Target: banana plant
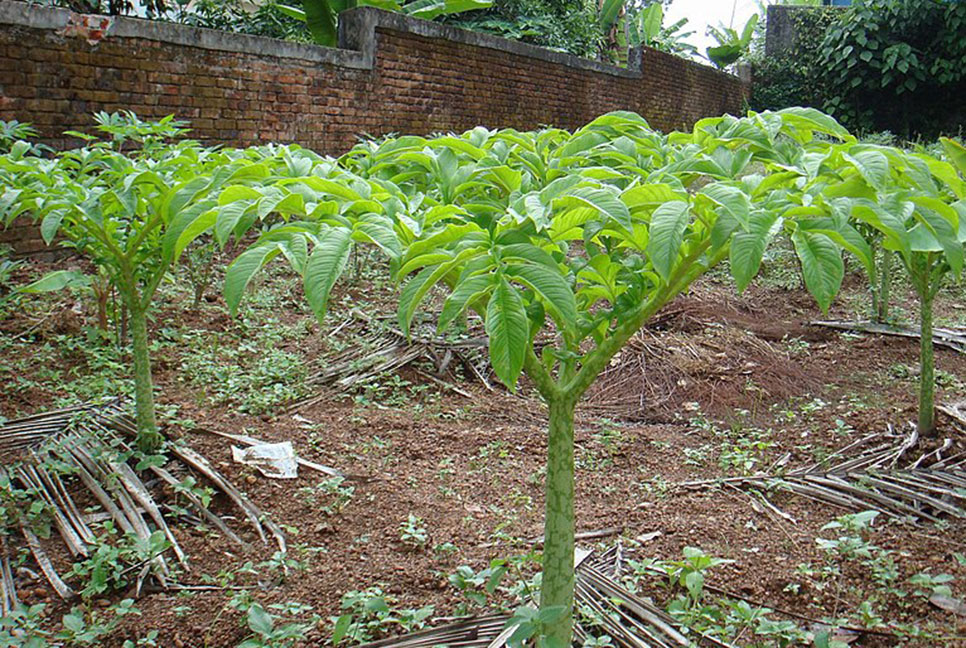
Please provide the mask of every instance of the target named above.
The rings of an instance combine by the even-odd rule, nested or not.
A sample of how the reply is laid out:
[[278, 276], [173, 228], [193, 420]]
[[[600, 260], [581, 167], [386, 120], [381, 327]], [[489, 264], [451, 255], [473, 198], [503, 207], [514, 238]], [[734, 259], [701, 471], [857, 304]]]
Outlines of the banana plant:
[[734, 28], [721, 26], [721, 28], [709, 27], [708, 32], [717, 42], [716, 46], [706, 48], [707, 57], [719, 68], [723, 69], [736, 62], [746, 54], [751, 43], [759, 18], [758, 14], [753, 14], [745, 24], [740, 34]]
[[834, 120], [813, 110], [797, 108], [777, 113], [703, 120], [689, 133], [659, 134], [638, 115], [622, 112], [603, 115], [575, 133], [552, 129], [531, 133], [475, 129], [460, 136], [406, 137], [362, 144], [335, 164], [322, 159], [303, 174], [222, 192], [222, 217], [237, 210], [260, 217], [275, 211], [284, 215], [231, 264], [226, 278], [225, 297], [234, 308], [251, 276], [273, 258], [284, 258], [302, 277], [309, 306], [321, 318], [354, 244], [374, 244], [386, 254], [391, 275], [399, 284], [398, 323], [407, 333], [433, 290], [447, 294], [436, 321], [441, 332], [471, 312], [483, 320], [493, 372], [513, 391], [524, 374], [546, 404], [549, 416], [542, 591], [544, 632], [553, 645], [570, 645], [574, 586], [574, 411], [578, 402], [616, 353], [667, 303], [708, 270], [727, 258], [738, 287], [743, 290], [757, 273], [766, 245], [783, 231], [791, 235], [806, 271], [806, 283], [824, 309], [828, 307], [843, 277], [839, 240], [847, 239], [848, 222], [815, 222], [835, 215], [810, 205], [802, 191], [814, 156], [826, 154], [832, 140], [851, 138]]
[[620, 44], [629, 47], [647, 46], [668, 53], [687, 56], [697, 53], [697, 48], [686, 41], [696, 32], [692, 31], [683, 31], [689, 20], [684, 18], [668, 26], [663, 25], [664, 16], [663, 5], [660, 1], [653, 1], [644, 8], [627, 12], [624, 22], [623, 39]]
[[[195, 142], [185, 141], [154, 147], [150, 153], [126, 155], [104, 141], [48, 159], [13, 154], [0, 158], [0, 213], [6, 225], [22, 214], [37, 219], [43, 239], [50, 245], [56, 237], [79, 254], [88, 258], [117, 289], [130, 317], [138, 446], [145, 450], [156, 450], [162, 443], [155, 412], [147, 323], [155, 293], [185, 246], [213, 226], [218, 204], [215, 198], [222, 184], [239, 182], [244, 178], [263, 178], [267, 166], [202, 147]], [[43, 285], [69, 285], [52, 279]]]
[[394, 0], [303, 0], [301, 8], [285, 5], [278, 5], [279, 10], [291, 17], [306, 23], [314, 41], [321, 46], [336, 47], [338, 43], [338, 16], [345, 10], [357, 7], [368, 6], [404, 14], [416, 18], [431, 20], [441, 16], [488, 8], [492, 6], [493, 0], [410, 0], [406, 2], [398, 2]]

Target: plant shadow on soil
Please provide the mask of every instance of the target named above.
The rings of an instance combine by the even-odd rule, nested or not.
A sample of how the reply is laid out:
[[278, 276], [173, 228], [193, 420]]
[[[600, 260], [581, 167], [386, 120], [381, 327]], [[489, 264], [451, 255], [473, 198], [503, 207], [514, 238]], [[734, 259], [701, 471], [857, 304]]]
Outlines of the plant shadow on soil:
[[[155, 372], [160, 404], [172, 411], [166, 430], [206, 455], [288, 531], [295, 565], [286, 573], [269, 565], [273, 552], [250, 533], [246, 552], [206, 529], [184, 525], [175, 530], [194, 567], [180, 576], [180, 583], [243, 586], [264, 606], [298, 601], [324, 618], [307, 636], [306, 645], [326, 644], [343, 594], [377, 585], [404, 609], [435, 605], [435, 617], [448, 617], [468, 601], [447, 579], [461, 564], [482, 570], [491, 559], [526, 554], [541, 531], [545, 415], [537, 397], [524, 386], [518, 396], [486, 388], [457, 371], [445, 377], [473, 395], [472, 400], [428, 382], [406, 369], [375, 387], [283, 414], [283, 399], [315, 394], [300, 383], [309, 367], [334, 348], [333, 330], [339, 310], [363, 305], [371, 311], [393, 312], [390, 290], [360, 277], [335, 298], [330, 321], [320, 327], [304, 312], [293, 278], [280, 271], [263, 280], [242, 317], [229, 320], [220, 298], [212, 295], [197, 311], [188, 310], [188, 297], [169, 287], [152, 331], [159, 342]], [[788, 453], [790, 466], [812, 463], [861, 435], [914, 421], [916, 342], [895, 338], [849, 336], [804, 325], [819, 314], [804, 291], [757, 284], [738, 298], [729, 287], [706, 280], [670, 306], [618, 356], [577, 413], [577, 531], [620, 526], [629, 540], [660, 531], [636, 549], [637, 558], [678, 559], [688, 545], [733, 562], [713, 568], [708, 581], [753, 600], [817, 618], [832, 615], [857, 619], [859, 605], [876, 595], [860, 565], [846, 565], [833, 587], [817, 588], [802, 566], [822, 564], [825, 556], [815, 538], [831, 536], [821, 528], [844, 512], [784, 494], [770, 500], [796, 522], [783, 519], [738, 490], [675, 490], [673, 482], [755, 472]], [[65, 337], [78, 336], [89, 319], [83, 294], [46, 297], [5, 313], [0, 328], [5, 338], [0, 411], [8, 418], [49, 408], [63, 395], [64, 386], [98, 371], [87, 355], [65, 350]], [[227, 605], [237, 589], [150, 593], [136, 601], [142, 616], [126, 619], [107, 647], [157, 628], [159, 645], [235, 647], [247, 634], [242, 615]], [[938, 526], [888, 524], [879, 519], [870, 535], [876, 546], [895, 552], [899, 583], [920, 572], [953, 574], [953, 596], [966, 597], [966, 568], [953, 557], [966, 552], [963, 521], [951, 520]], [[303, 469], [296, 481], [272, 481], [232, 462], [229, 444], [202, 429], [248, 434], [269, 441], [291, 441], [305, 458], [374, 480], [349, 484], [355, 491], [337, 508], [320, 474]], [[888, 623], [908, 623], [965, 635], [963, 620], [914, 598], [877, 602], [875, 611]], [[966, 358], [938, 349], [937, 364], [944, 373], [939, 399], [966, 397]], [[67, 611], [42, 582], [28, 578], [21, 588], [25, 604], [48, 602], [50, 620]], [[847, 304], [863, 300], [862, 279], [850, 276], [832, 316], [851, 317]], [[427, 538], [416, 544], [400, 533], [410, 514], [418, 517]], [[255, 381], [261, 362], [290, 368]], [[884, 646], [895, 642], [866, 635], [855, 645]], [[946, 427], [939, 429], [962, 449], [963, 437]], [[68, 571], [67, 556], [52, 550], [59, 569]], [[661, 602], [670, 596], [663, 588], [647, 592]], [[257, 576], [244, 573], [246, 562], [256, 566]], [[22, 272], [40, 274], [38, 263]], [[279, 355], [264, 360], [268, 347]], [[47, 311], [59, 313], [37, 323]]]

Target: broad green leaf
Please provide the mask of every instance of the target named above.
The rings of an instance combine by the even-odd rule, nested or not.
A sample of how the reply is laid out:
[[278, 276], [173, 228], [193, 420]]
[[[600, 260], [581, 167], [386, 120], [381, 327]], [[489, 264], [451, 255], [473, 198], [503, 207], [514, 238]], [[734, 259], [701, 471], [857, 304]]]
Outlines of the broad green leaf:
[[230, 312], [234, 316], [246, 288], [251, 279], [257, 271], [281, 252], [277, 242], [250, 248], [238, 256], [226, 269], [224, 288], [224, 296]]
[[49, 211], [42, 220], [40, 230], [42, 238], [48, 246], [52, 243], [66, 215], [66, 210], [62, 208]]
[[852, 164], [867, 183], [877, 191], [884, 191], [889, 177], [889, 163], [887, 157], [879, 151], [875, 150], [859, 151], [852, 155], [843, 153], [843, 158]]
[[404, 263], [429, 251], [437, 252], [451, 243], [462, 240], [472, 234], [481, 233], [481, 228], [473, 222], [463, 224], [450, 224], [440, 231], [413, 243], [406, 252], [403, 258]]
[[955, 167], [951, 164], [947, 162], [939, 160], [927, 155], [919, 156], [929, 169], [931, 174], [951, 189], [958, 198], [966, 197], [966, 182], [958, 175]]
[[304, 197], [297, 193], [280, 193], [276, 195], [263, 197], [258, 202], [256, 211], [258, 219], [263, 219], [273, 212], [286, 215], [295, 215], [299, 217], [306, 217], [306, 209]]
[[776, 112], [781, 116], [783, 122], [795, 128], [825, 133], [841, 140], [854, 140], [850, 133], [832, 117], [813, 108], [795, 107], [789, 107]]
[[214, 226], [214, 236], [219, 245], [223, 247], [227, 242], [229, 238], [243, 218], [254, 210], [256, 203], [254, 200], [239, 200], [225, 205], [217, 210]]
[[966, 176], [966, 147], [954, 140], [942, 136], [940, 139], [946, 156], [949, 160], [959, 171], [961, 175]]
[[515, 244], [503, 245], [498, 248], [501, 258], [509, 260], [514, 259], [518, 259], [528, 261], [535, 264], [546, 266], [554, 270], [557, 270], [557, 265], [552, 256], [543, 249], [531, 243], [513, 243]]
[[549, 307], [559, 325], [565, 329], [575, 329], [577, 324], [577, 309], [573, 291], [557, 268], [551, 268], [546, 265], [541, 265], [527, 263], [511, 266], [505, 269], [506, 276], [523, 284], [532, 289]]
[[776, 233], [777, 215], [770, 211], [763, 210], [755, 213], [750, 219], [750, 226], [748, 231], [738, 231], [734, 236], [731, 242], [729, 251], [731, 272], [739, 292], [743, 291], [758, 273], [761, 264], [763, 253]]
[[302, 184], [315, 191], [321, 192], [328, 196], [333, 196], [348, 201], [354, 201], [363, 200], [364, 197], [348, 186], [348, 178], [340, 182], [315, 176], [302, 177], [286, 181], [286, 185], [292, 183]]
[[204, 176], [194, 178], [181, 186], [176, 190], [168, 193], [162, 204], [162, 211], [165, 222], [169, 223], [192, 201], [204, 194], [210, 183], [210, 179]]
[[748, 228], [748, 220], [751, 206], [749, 197], [739, 188], [721, 183], [713, 183], [701, 190], [700, 195], [706, 196], [725, 210], [746, 229]]
[[839, 247], [826, 235], [797, 230], [792, 235], [792, 240], [801, 265], [805, 285], [823, 311], [827, 312], [840, 287], [844, 274], [844, 265]]
[[414, 0], [402, 6], [403, 12], [415, 17], [427, 20], [431, 20], [441, 15], [445, 15], [489, 8], [492, 4], [492, 0]]
[[82, 286], [86, 286], [90, 284], [90, 277], [80, 272], [63, 270], [59, 270], [48, 273], [40, 279], [27, 285], [18, 288], [16, 292], [32, 294], [36, 293], [51, 292], [71, 287]]
[[364, 221], [358, 221], [355, 226], [355, 232], [374, 244], [390, 257], [394, 259], [400, 257], [402, 253], [400, 244], [396, 235], [392, 229], [376, 222]]
[[944, 252], [945, 257], [954, 275], [958, 276], [962, 271], [964, 251], [962, 243], [958, 239], [958, 219], [955, 228], [947, 219], [930, 209], [921, 209], [917, 211], [918, 221], [926, 227], [939, 244]]
[[599, 23], [604, 33], [608, 33], [618, 20], [624, 8], [625, 0], [601, 0], [599, 7], [599, 15], [598, 17]]
[[400, 295], [398, 307], [398, 321], [402, 330], [408, 335], [411, 322], [417, 309], [428, 292], [435, 284], [455, 270], [461, 270], [460, 266], [474, 257], [479, 256], [482, 252], [482, 248], [468, 248], [453, 256], [448, 260], [425, 268], [406, 283]]
[[304, 10], [294, 7], [282, 4], [278, 4], [274, 6], [278, 9], [277, 10], [289, 17], [302, 22], [306, 22], [307, 18]]
[[489, 342], [489, 355], [491, 364], [498, 377], [511, 391], [515, 390], [516, 384], [523, 367], [526, 353], [529, 343], [529, 324], [523, 300], [517, 291], [504, 279], [500, 279], [488, 302], [485, 326]]
[[193, 205], [187, 209], [181, 211], [175, 216], [175, 221], [166, 233], [163, 246], [163, 253], [165, 258], [176, 261], [187, 246], [199, 236], [210, 230], [217, 220], [218, 211], [210, 200]]
[[348, 262], [352, 241], [352, 233], [350, 229], [341, 227], [333, 227], [325, 232], [306, 261], [303, 279], [307, 302], [319, 321], [324, 317], [329, 297], [334, 284], [343, 273]]
[[647, 44], [654, 40], [660, 33], [663, 22], [663, 10], [661, 2], [651, 2], [642, 13], [642, 24], [644, 28], [643, 36]]
[[266, 178], [270, 175], [270, 170], [267, 164], [263, 163], [254, 163], [242, 166], [233, 172], [227, 181], [233, 183], [248, 180], [262, 180]]
[[281, 249], [282, 253], [286, 258], [293, 269], [301, 275], [304, 275], [305, 266], [308, 258], [308, 244], [306, 236], [298, 233], [288, 235], [286, 239], [281, 242]]
[[632, 225], [628, 208], [617, 194], [611, 190], [580, 187], [573, 190], [568, 195], [554, 201], [554, 204], [565, 208], [577, 204], [595, 209], [627, 230], [631, 229]]
[[352, 625], [353, 619], [353, 614], [342, 614], [336, 621], [334, 625], [331, 641], [331, 646], [338, 646], [346, 636]]
[[438, 330], [441, 334], [450, 324], [453, 320], [461, 314], [476, 301], [488, 293], [493, 287], [496, 278], [496, 274], [483, 274], [468, 277], [459, 283], [453, 290], [444, 303], [438, 322]]
[[274, 622], [272, 616], [265, 611], [260, 604], [254, 604], [249, 607], [247, 614], [247, 620], [249, 629], [261, 636], [271, 636], [274, 629]]
[[684, 201], [677, 200], [662, 204], [653, 212], [649, 229], [649, 238], [647, 252], [649, 258], [656, 271], [664, 281], [668, 281], [680, 250], [689, 219], [689, 204]]
[[240, 200], [248, 201], [261, 199], [263, 195], [260, 191], [252, 187], [245, 185], [232, 185], [223, 189], [218, 196], [218, 201], [219, 205], [225, 205]]
[[669, 184], [655, 183], [634, 186], [621, 193], [621, 199], [629, 209], [643, 208], [652, 209], [663, 203], [686, 198], [686, 196], [673, 190]]

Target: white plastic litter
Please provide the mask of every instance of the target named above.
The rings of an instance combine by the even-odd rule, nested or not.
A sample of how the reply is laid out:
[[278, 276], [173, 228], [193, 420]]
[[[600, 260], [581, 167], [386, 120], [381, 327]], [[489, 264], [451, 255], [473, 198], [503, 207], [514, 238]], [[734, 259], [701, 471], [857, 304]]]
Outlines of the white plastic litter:
[[281, 443], [261, 444], [245, 448], [232, 446], [232, 453], [234, 461], [254, 467], [266, 477], [278, 479], [297, 479], [298, 464], [294, 449], [290, 441]]

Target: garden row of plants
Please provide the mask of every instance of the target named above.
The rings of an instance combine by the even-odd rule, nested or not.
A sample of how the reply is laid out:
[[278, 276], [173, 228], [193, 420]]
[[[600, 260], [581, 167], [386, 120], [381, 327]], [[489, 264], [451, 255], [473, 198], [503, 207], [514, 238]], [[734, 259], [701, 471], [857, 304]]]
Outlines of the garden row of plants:
[[[81, 148], [54, 155], [20, 139], [0, 157], [0, 217], [6, 225], [18, 218], [34, 218], [47, 242], [58, 240], [91, 261], [102, 278], [120, 293], [130, 318], [138, 444], [147, 451], [164, 450], [154, 408], [148, 319], [156, 292], [186, 251], [203, 240], [222, 246], [235, 239], [245, 246], [227, 268], [223, 293], [230, 310], [236, 310], [251, 279], [269, 263], [280, 259], [302, 277], [306, 301], [320, 319], [356, 245], [380, 250], [399, 289], [398, 324], [406, 332], [419, 313], [434, 311], [431, 296], [446, 296], [437, 315], [440, 331], [476, 316], [484, 321], [492, 367], [504, 385], [515, 391], [523, 374], [548, 407], [549, 419], [541, 616], [548, 645], [569, 645], [574, 591], [574, 412], [576, 404], [617, 352], [663, 307], [709, 270], [726, 261], [738, 291], [748, 286], [758, 272], [766, 249], [778, 236], [791, 238], [807, 289], [827, 311], [845, 276], [844, 253], [854, 258], [875, 285], [879, 258], [899, 259], [919, 297], [922, 332], [918, 429], [925, 434], [934, 428], [931, 304], [944, 279], [961, 275], [966, 237], [966, 148], [947, 139], [939, 156], [860, 142], [833, 119], [811, 108], [789, 108], [782, 111], [701, 119], [690, 132], [657, 133], [636, 113], [605, 114], [574, 132], [551, 128], [530, 132], [476, 128], [461, 135], [407, 136], [365, 141], [337, 159], [289, 144], [238, 149], [206, 146], [183, 137], [184, 125], [171, 119], [145, 123], [132, 114], [99, 117], [101, 135]], [[61, 270], [27, 288], [32, 291], [58, 288], [82, 279]]]

